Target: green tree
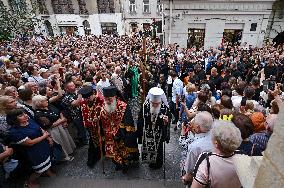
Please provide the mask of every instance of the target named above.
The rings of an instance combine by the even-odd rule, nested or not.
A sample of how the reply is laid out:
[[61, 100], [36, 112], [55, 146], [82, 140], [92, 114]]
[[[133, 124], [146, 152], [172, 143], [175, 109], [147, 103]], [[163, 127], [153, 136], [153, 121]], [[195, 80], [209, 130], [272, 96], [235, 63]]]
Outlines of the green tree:
[[5, 6], [1, 0], [0, 2], [0, 34], [0, 41], [3, 40], [9, 40], [13, 37], [17, 35], [22, 34], [28, 35], [32, 33], [34, 30], [35, 26], [39, 24], [40, 21], [36, 16], [37, 5], [35, 1], [29, 9], [24, 2], [25, 1], [18, 1], [14, 3], [11, 9]]

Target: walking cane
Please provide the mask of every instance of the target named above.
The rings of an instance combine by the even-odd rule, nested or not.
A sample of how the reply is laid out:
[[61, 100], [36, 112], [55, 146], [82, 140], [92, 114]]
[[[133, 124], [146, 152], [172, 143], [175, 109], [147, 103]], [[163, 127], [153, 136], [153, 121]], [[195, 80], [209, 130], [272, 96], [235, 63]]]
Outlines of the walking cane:
[[165, 187], [166, 181], [166, 174], [165, 161], [166, 163], [165, 158], [165, 153], [166, 145], [164, 141], [163, 143], [163, 173], [164, 185]]
[[[163, 173], [164, 185], [165, 187], [166, 181], [166, 165], [165, 167], [166, 159], [166, 153], [165, 155], [166, 149], [166, 142], [165, 144], [166, 140], [163, 140]], [[168, 127], [165, 129], [167, 130], [166, 133], [165, 138], [167, 138], [168, 134]], [[169, 126], [169, 122], [167, 122], [167, 124], [165, 126]], [[168, 114], [168, 110], [166, 110], [166, 114]]]

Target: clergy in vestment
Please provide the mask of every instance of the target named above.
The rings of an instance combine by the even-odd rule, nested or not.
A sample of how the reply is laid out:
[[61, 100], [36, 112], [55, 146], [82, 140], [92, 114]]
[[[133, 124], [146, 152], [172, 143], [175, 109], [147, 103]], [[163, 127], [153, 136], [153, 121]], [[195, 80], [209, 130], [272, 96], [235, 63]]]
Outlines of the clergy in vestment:
[[170, 139], [170, 119], [171, 115], [166, 98], [164, 91], [160, 88], [154, 87], [150, 89], [146, 99], [143, 105], [139, 115], [137, 128], [138, 142], [140, 144], [142, 144], [141, 153], [142, 151], [142, 162], [148, 163], [150, 168], [155, 169], [161, 168], [163, 164], [163, 144], [164, 142], [168, 143]]

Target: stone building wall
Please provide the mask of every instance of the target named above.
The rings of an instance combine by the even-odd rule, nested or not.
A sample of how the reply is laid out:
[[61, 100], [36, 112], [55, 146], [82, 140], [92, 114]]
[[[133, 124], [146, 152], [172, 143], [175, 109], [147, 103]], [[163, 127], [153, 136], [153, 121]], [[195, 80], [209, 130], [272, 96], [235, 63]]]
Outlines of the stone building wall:
[[[165, 0], [163, 1], [165, 22], [164, 29], [166, 43], [178, 43], [183, 47], [187, 47], [188, 33], [188, 29], [192, 28], [205, 30], [204, 45], [206, 50], [212, 46], [216, 47], [221, 44], [223, 37], [223, 33], [225, 29], [243, 30], [241, 41], [242, 43], [246, 42], [251, 45], [256, 46], [262, 46], [265, 34], [268, 24], [269, 17], [271, 13], [272, 5], [275, 0], [270, 0], [264, 1], [260, 0], [250, 1], [239, 0], [233, 1], [224, 0], [216, 1], [203, 0], [199, 1], [174, 0], [171, 7], [170, 1]], [[257, 25], [255, 30], [251, 29], [253, 24]]]

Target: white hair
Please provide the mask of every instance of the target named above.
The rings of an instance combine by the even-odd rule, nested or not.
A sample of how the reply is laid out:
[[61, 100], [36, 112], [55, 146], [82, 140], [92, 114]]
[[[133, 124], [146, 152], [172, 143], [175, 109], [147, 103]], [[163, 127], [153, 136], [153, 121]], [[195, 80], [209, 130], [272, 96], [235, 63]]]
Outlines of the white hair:
[[34, 109], [38, 109], [40, 106], [42, 101], [47, 100], [47, 97], [42, 95], [35, 95], [32, 99], [33, 107]]
[[213, 122], [213, 118], [211, 114], [210, 113], [206, 111], [202, 111], [197, 114], [196, 115], [194, 119], [194, 123], [198, 125], [205, 131], [209, 131], [212, 127]]
[[221, 124], [217, 126], [213, 126], [211, 133], [212, 135], [212, 139], [216, 141], [217, 141], [220, 146], [221, 153], [222, 152], [227, 153], [231, 153], [235, 151], [241, 144], [242, 140], [241, 133], [239, 129], [237, 127], [226, 124], [226, 122], [222, 121], [224, 122], [220, 122]]

